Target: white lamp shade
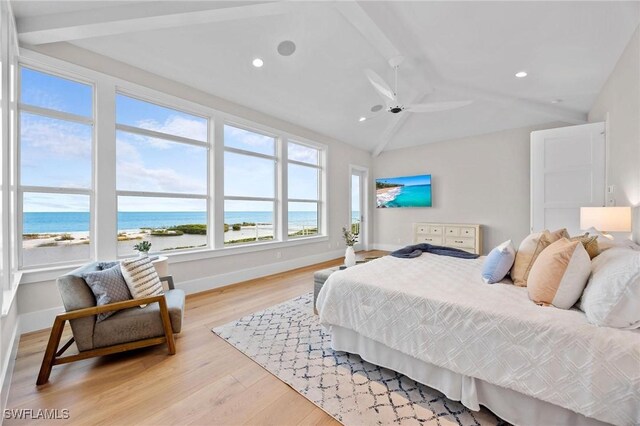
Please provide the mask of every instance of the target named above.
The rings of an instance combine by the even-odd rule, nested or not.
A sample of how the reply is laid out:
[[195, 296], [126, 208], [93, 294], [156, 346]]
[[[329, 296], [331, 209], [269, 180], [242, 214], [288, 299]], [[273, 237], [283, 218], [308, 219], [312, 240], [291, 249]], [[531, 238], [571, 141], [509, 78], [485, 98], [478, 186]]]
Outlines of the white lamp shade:
[[603, 232], [627, 232], [631, 231], [631, 207], [581, 207], [580, 214], [580, 227], [584, 230], [592, 227]]

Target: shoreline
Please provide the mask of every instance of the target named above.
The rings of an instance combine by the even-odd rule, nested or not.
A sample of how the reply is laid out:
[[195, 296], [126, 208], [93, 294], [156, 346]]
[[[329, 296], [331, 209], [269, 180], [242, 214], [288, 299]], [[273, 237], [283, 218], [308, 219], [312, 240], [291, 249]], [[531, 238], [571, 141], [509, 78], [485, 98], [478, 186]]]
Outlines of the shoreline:
[[382, 188], [376, 190], [376, 195], [377, 207], [384, 207], [390, 202], [394, 200], [402, 192], [403, 186], [396, 186], [398, 187]]

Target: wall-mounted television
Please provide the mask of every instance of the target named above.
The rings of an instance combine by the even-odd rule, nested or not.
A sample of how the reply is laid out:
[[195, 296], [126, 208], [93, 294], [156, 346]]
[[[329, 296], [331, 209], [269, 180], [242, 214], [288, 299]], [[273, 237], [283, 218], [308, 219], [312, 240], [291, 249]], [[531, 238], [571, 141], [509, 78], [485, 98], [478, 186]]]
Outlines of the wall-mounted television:
[[426, 207], [432, 207], [432, 201], [431, 175], [417, 175], [415, 176], [410, 176], [376, 179], [376, 200], [378, 208]]

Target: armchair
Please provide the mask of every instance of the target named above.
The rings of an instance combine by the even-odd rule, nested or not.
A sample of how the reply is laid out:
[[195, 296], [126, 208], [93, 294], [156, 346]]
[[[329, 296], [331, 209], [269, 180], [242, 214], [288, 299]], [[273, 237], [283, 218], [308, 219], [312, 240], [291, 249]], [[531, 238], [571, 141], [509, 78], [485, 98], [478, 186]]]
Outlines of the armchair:
[[[56, 316], [37, 380], [37, 385], [44, 385], [48, 380], [53, 366], [98, 356], [116, 353], [166, 343], [170, 355], [175, 354], [174, 334], [181, 331], [184, 312], [185, 295], [183, 290], [174, 288], [173, 278], [169, 276], [159, 278], [167, 283], [169, 289], [162, 295], [123, 301], [100, 306], [96, 306], [95, 296], [83, 278], [83, 274], [98, 270], [98, 262], [93, 262], [56, 279], [66, 312]], [[70, 323], [73, 337], [58, 349], [66, 320]], [[100, 323], [96, 322], [96, 314], [112, 311], [118, 311]], [[61, 356], [75, 342], [79, 353], [73, 355]]]

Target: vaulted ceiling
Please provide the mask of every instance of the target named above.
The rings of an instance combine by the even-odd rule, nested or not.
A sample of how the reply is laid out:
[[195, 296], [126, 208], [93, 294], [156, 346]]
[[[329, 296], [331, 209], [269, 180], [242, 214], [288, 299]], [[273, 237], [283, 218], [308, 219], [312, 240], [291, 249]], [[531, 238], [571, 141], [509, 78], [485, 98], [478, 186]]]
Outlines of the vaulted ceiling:
[[[640, 2], [425, 2], [292, 2], [148, 1], [144, 2], [108, 1], [12, 1], [22, 45], [67, 42], [330, 136], [371, 152], [410, 146], [555, 121], [582, 123], [639, 22]], [[387, 62], [398, 54], [406, 57], [399, 70], [398, 96], [401, 103], [444, 100], [474, 100], [471, 106], [444, 112], [391, 114], [385, 111], [371, 112], [372, 106], [384, 103], [366, 79], [363, 71], [369, 67], [393, 85], [393, 70]], [[296, 52], [290, 56], [280, 56], [276, 46], [285, 39], [296, 43]], [[252, 67], [253, 58], [263, 58], [263, 68]], [[514, 73], [524, 70], [529, 76], [516, 79]], [[371, 118], [360, 122], [362, 116]]]

